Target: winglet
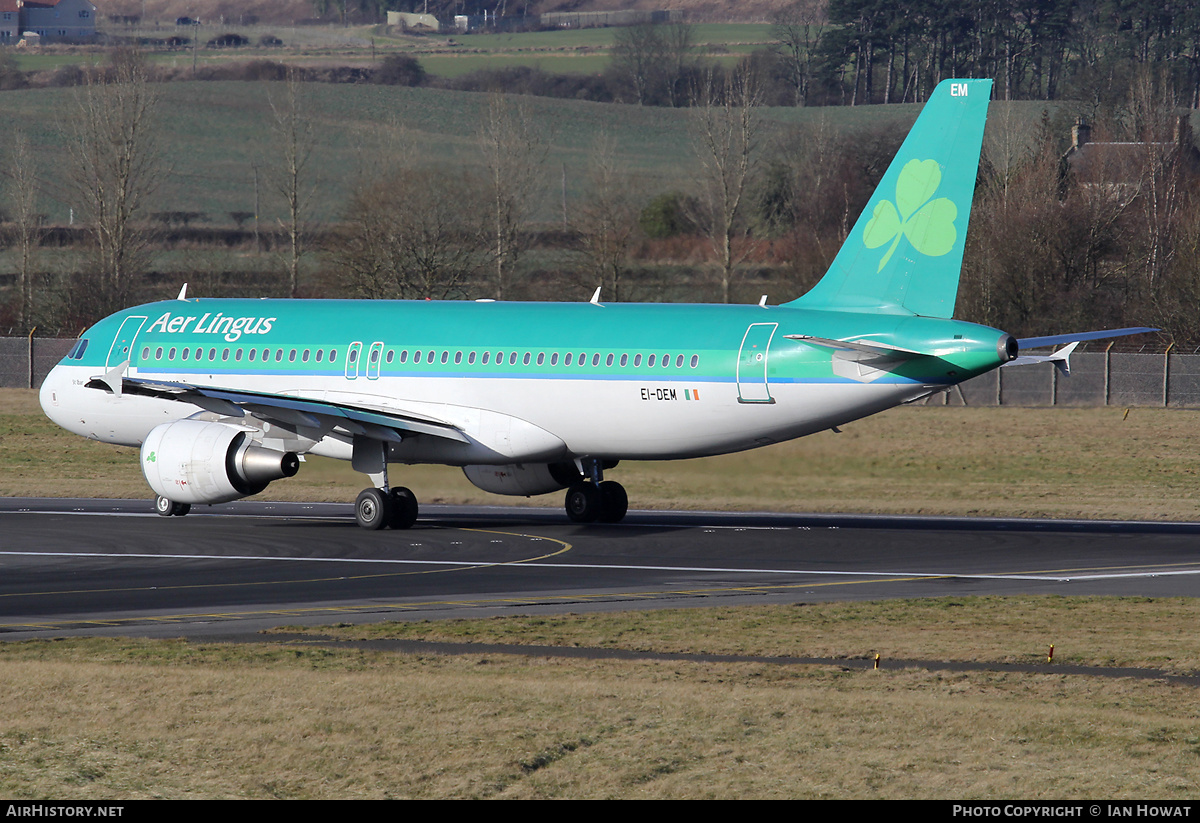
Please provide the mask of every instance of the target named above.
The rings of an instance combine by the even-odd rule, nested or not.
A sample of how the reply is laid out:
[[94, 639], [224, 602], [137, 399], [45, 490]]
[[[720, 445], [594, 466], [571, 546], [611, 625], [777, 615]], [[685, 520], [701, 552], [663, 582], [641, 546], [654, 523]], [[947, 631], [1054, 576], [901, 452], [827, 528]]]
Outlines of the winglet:
[[599, 300], [602, 286], [598, 286], [589, 302], [594, 305], [600, 305]]
[[185, 282], [182, 287], [176, 299], [180, 301], [185, 301], [186, 299], [187, 283]]

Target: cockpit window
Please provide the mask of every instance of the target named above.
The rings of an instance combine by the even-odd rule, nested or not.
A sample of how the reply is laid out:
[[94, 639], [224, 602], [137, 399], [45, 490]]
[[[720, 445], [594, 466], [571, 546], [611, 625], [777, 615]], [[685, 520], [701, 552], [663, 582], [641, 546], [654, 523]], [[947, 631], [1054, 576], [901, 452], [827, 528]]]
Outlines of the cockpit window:
[[82, 359], [88, 345], [88, 338], [79, 338], [71, 350], [67, 355], [67, 359], [77, 360]]

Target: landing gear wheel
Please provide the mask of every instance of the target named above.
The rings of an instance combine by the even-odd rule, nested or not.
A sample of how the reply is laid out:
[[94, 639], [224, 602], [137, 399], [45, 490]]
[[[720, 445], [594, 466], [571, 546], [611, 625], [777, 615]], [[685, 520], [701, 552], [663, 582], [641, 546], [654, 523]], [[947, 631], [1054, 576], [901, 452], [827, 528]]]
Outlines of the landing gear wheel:
[[371, 488], [362, 491], [358, 496], [355, 506], [355, 514], [358, 525], [363, 528], [370, 530], [378, 530], [384, 528], [389, 522], [392, 508], [390, 498], [381, 489]]
[[614, 481], [602, 481], [599, 487], [602, 505], [598, 520], [605, 523], [616, 523], [621, 521], [626, 515], [628, 508], [628, 501], [627, 494], [622, 485]]
[[190, 504], [184, 503], [178, 503], [160, 495], [155, 498], [155, 510], [157, 514], [164, 517], [175, 516], [185, 516], [190, 510]]
[[596, 521], [600, 516], [603, 505], [602, 493], [597, 486], [589, 482], [581, 482], [570, 487], [567, 492], [565, 500], [565, 509], [570, 520], [577, 523], [590, 523]]
[[404, 487], [397, 487], [390, 490], [390, 497], [391, 511], [388, 526], [393, 529], [409, 529], [415, 522], [418, 515], [418, 502], [412, 491]]

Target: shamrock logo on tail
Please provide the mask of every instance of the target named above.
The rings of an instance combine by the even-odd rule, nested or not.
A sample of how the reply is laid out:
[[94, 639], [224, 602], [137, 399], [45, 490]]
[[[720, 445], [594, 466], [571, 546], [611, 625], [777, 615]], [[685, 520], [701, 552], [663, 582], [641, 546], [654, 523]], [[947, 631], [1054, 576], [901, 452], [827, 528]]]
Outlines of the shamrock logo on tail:
[[907, 238], [917, 251], [928, 256], [943, 256], [953, 247], [958, 233], [953, 223], [957, 216], [957, 206], [947, 198], [931, 199], [941, 182], [941, 171], [935, 160], [914, 160], [905, 164], [898, 177], [896, 185], [896, 203], [885, 200], [877, 205], [864, 231], [864, 244], [873, 250], [891, 241], [890, 246], [880, 261], [877, 271], [881, 270], [893, 254], [902, 236]]

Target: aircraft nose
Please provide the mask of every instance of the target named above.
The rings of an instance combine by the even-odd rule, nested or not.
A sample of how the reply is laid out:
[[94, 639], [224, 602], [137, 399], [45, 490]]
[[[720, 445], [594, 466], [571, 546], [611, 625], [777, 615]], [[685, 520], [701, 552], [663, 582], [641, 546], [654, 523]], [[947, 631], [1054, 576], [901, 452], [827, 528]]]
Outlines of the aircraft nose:
[[65, 416], [68, 412], [66, 407], [67, 401], [66, 393], [70, 385], [70, 380], [62, 366], [54, 366], [44, 380], [39, 391], [39, 401], [42, 408], [47, 417], [60, 426], [69, 428], [64, 422]]

